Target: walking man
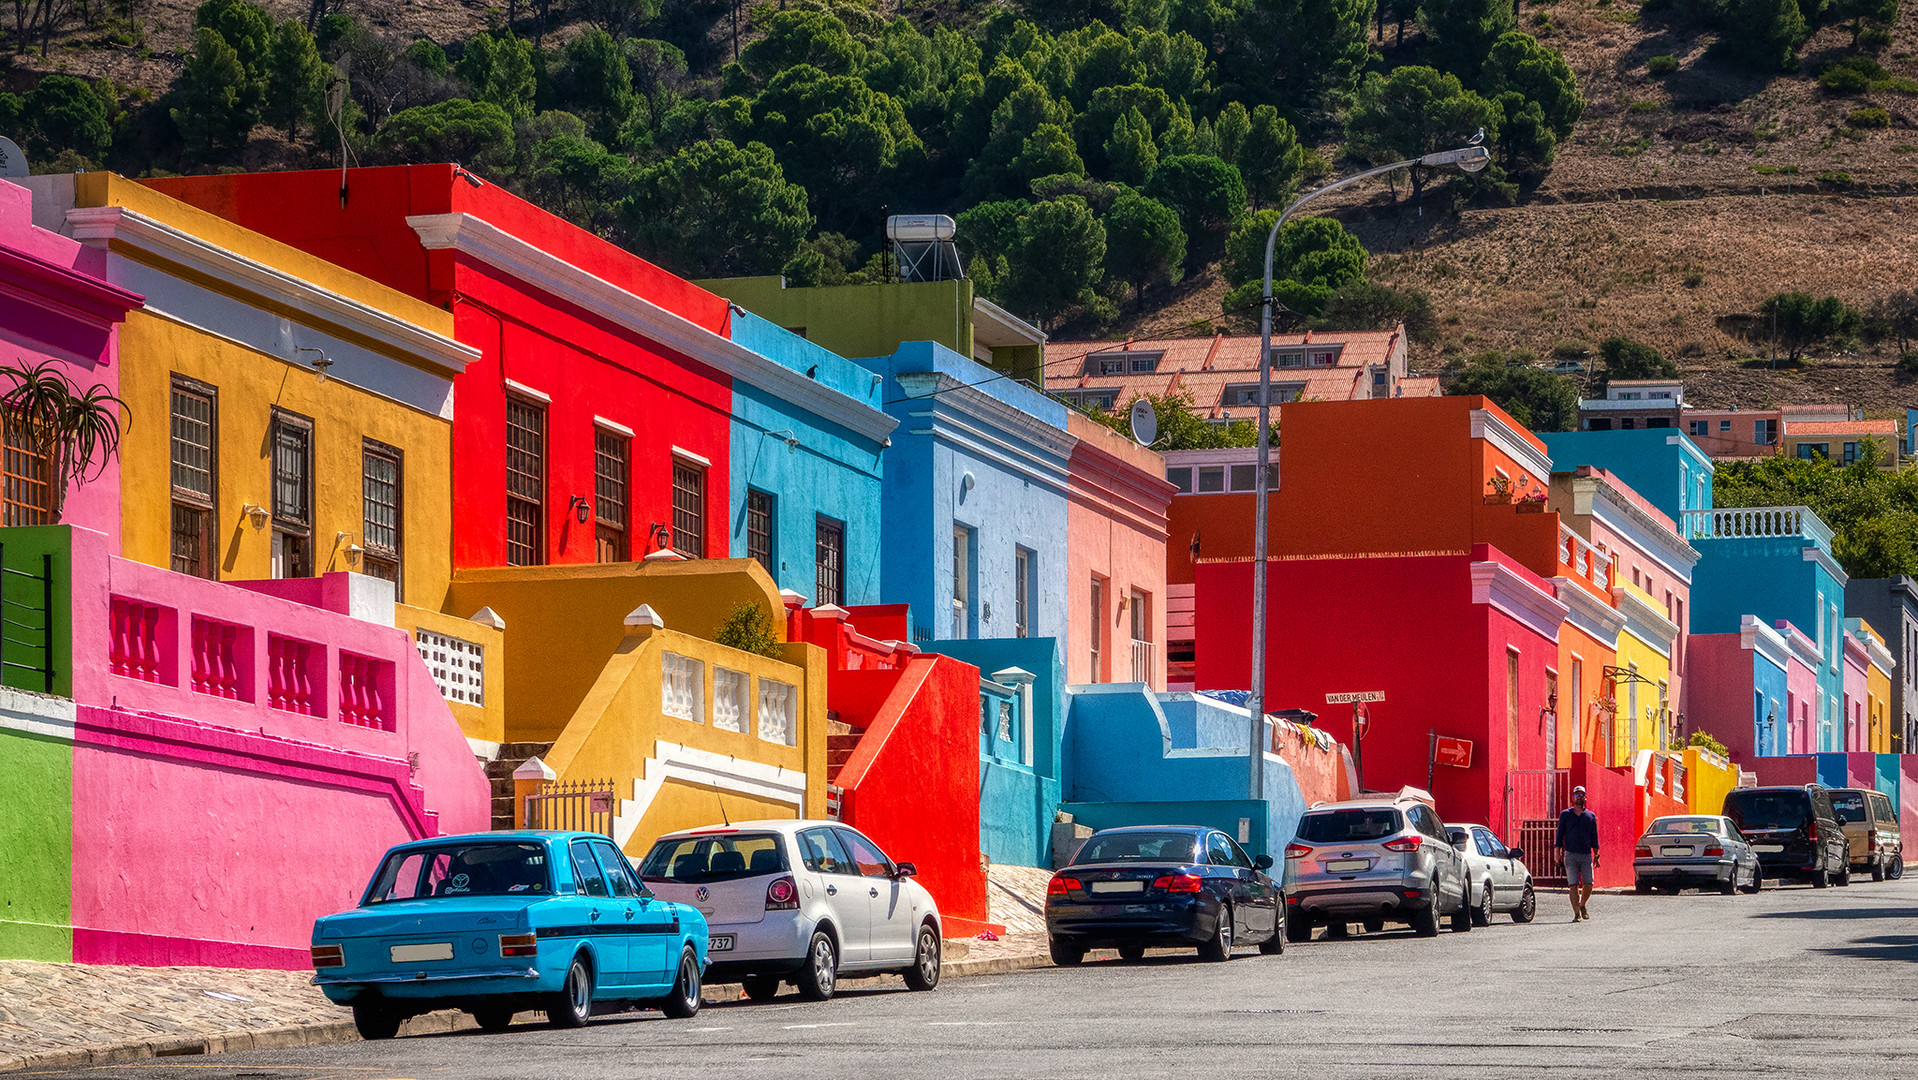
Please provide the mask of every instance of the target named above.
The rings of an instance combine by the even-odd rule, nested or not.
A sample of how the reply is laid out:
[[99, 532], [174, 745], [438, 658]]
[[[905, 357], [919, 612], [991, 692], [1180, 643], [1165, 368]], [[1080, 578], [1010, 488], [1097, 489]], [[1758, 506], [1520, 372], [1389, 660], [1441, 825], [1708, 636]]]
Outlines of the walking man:
[[1575, 921], [1588, 920], [1590, 916], [1587, 907], [1600, 859], [1597, 818], [1586, 806], [1586, 789], [1578, 785], [1572, 792], [1573, 805], [1562, 811], [1558, 820], [1555, 845], [1561, 850]]

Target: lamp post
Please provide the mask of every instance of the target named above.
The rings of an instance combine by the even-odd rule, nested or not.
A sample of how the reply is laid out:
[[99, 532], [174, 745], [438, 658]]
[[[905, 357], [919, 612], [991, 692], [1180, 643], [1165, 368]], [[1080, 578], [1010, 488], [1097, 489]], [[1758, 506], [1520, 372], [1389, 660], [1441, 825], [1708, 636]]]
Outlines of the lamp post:
[[1406, 167], [1456, 165], [1466, 172], [1478, 172], [1490, 162], [1490, 152], [1482, 145], [1483, 129], [1466, 146], [1373, 168], [1336, 181], [1299, 196], [1283, 209], [1268, 236], [1264, 252], [1257, 438], [1260, 460], [1255, 477], [1255, 519], [1251, 685], [1248, 703], [1250, 714], [1250, 798], [1263, 799], [1263, 747], [1265, 694], [1268, 528], [1270, 387], [1271, 357], [1273, 258], [1277, 234], [1287, 219], [1308, 201], [1364, 180]]

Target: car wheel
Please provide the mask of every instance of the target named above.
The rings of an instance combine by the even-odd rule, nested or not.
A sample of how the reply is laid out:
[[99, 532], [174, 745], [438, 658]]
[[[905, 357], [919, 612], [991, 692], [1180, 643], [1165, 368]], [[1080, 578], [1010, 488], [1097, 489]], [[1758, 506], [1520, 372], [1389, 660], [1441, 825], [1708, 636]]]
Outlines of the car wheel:
[[1234, 940], [1234, 922], [1233, 909], [1227, 904], [1221, 907], [1218, 917], [1214, 936], [1207, 942], [1201, 945], [1198, 950], [1201, 959], [1212, 962], [1230, 961]]
[[353, 1015], [355, 1026], [362, 1039], [369, 1041], [387, 1040], [395, 1037], [402, 1022], [403, 1018], [388, 1008], [375, 1004], [353, 1005]]
[[742, 990], [747, 998], [755, 1002], [763, 1002], [772, 1000], [777, 996], [781, 983], [780, 978], [768, 976], [747, 976], [742, 981]]
[[476, 1022], [483, 1031], [494, 1033], [508, 1030], [516, 1013], [510, 1006], [493, 1006], [471, 1010]]
[[1841, 868], [1834, 876], [1834, 883], [1840, 887], [1846, 887], [1849, 885], [1851, 876], [1851, 868], [1847, 857], [1847, 860], [1841, 864]]
[[1534, 920], [1537, 904], [1536, 895], [1532, 886], [1528, 883], [1524, 888], [1520, 903], [1511, 913], [1512, 920], [1516, 923], [1528, 923]]
[[1635, 893], [1642, 895], [1648, 895], [1652, 891], [1652, 887], [1651, 883], [1641, 878], [1635, 880], [1634, 889]]
[[834, 940], [826, 933], [818, 930], [811, 938], [805, 960], [793, 981], [804, 998], [811, 1001], [825, 1001], [832, 997], [836, 987], [838, 961]]
[[1466, 896], [1462, 897], [1458, 908], [1453, 911], [1449, 918], [1450, 930], [1455, 933], [1462, 933], [1469, 932], [1473, 927], [1475, 922], [1468, 892]]
[[1347, 940], [1349, 936], [1349, 924], [1341, 920], [1327, 924], [1324, 940]]
[[1363, 921], [1361, 925], [1365, 932], [1370, 934], [1374, 934], [1383, 932], [1385, 925], [1385, 920], [1376, 918]]
[[1871, 874], [1873, 882], [1882, 882], [1886, 876], [1885, 860], [1881, 856], [1874, 859], [1871, 869]]
[[674, 984], [670, 992], [656, 1003], [665, 1016], [676, 1019], [687, 1019], [697, 1014], [701, 1006], [702, 979], [697, 954], [691, 946], [687, 946], [682, 951]]
[[1277, 912], [1276, 921], [1272, 935], [1257, 946], [1263, 955], [1278, 955], [1283, 953], [1285, 944], [1289, 937], [1289, 929], [1282, 900]]
[[903, 973], [907, 988], [916, 991], [931, 991], [938, 985], [941, 971], [941, 942], [938, 934], [930, 924], [923, 924], [920, 930], [917, 942], [914, 965]]
[[1735, 863], [1732, 872], [1717, 889], [1722, 895], [1731, 896], [1736, 894], [1738, 890], [1737, 881], [1737, 870]]
[[1416, 935], [1422, 937], [1436, 937], [1439, 931], [1439, 915], [1435, 906], [1430, 905], [1414, 911], [1408, 921]]
[[1763, 878], [1759, 868], [1755, 864], [1751, 869], [1749, 882], [1745, 889], [1748, 894], [1756, 894], [1761, 891]]
[[1810, 876], [1810, 883], [1814, 888], [1823, 889], [1829, 887], [1831, 879], [1828, 868], [1821, 864]]
[[556, 1028], [579, 1028], [587, 1023], [592, 1011], [593, 978], [584, 955], [574, 957], [561, 991], [548, 995], [546, 1010], [550, 1025]]
[[1057, 938], [1050, 938], [1049, 943], [1049, 953], [1051, 961], [1055, 966], [1064, 967], [1077, 966], [1082, 962], [1086, 951], [1084, 946], [1065, 942]]
[[1888, 872], [1888, 879], [1897, 880], [1901, 879], [1904, 873], [1904, 863], [1902, 853], [1902, 847], [1893, 853]]
[[1287, 941], [1295, 943], [1301, 943], [1310, 941], [1313, 930], [1313, 924], [1310, 918], [1302, 916], [1297, 918], [1288, 916], [1284, 923], [1284, 933]]
[[1482, 885], [1482, 896], [1480, 901], [1473, 909], [1471, 913], [1471, 920], [1474, 925], [1482, 927], [1489, 925], [1493, 914], [1493, 890], [1492, 883], [1487, 879]]
[[1143, 959], [1146, 949], [1143, 944], [1133, 943], [1120, 944], [1117, 950], [1122, 960], [1129, 962], [1137, 962]]

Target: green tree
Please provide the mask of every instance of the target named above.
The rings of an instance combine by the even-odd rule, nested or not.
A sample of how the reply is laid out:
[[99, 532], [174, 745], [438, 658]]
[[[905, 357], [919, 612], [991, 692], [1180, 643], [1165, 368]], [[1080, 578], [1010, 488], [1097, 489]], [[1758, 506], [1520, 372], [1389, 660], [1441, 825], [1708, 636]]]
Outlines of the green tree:
[[1807, 22], [1796, 0], [1726, 0], [1722, 39], [1729, 53], [1747, 65], [1762, 71], [1782, 71], [1796, 68], [1798, 48], [1808, 36]]
[[1595, 394], [1602, 394], [1612, 379], [1632, 380], [1641, 379], [1676, 378], [1682, 374], [1677, 363], [1653, 347], [1622, 336], [1611, 336], [1601, 342], [1599, 348], [1603, 366], [1594, 379], [1593, 387]]
[[263, 90], [263, 119], [283, 129], [289, 142], [296, 141], [301, 122], [310, 120], [317, 124], [324, 118], [324, 89], [329, 70], [320, 56], [313, 37], [299, 21], [289, 18], [277, 28], [267, 57]]
[[1130, 438], [1130, 414], [1134, 400], [1146, 400], [1151, 406], [1157, 420], [1157, 436], [1150, 446], [1161, 453], [1181, 450], [1250, 447], [1257, 445], [1256, 424], [1248, 420], [1238, 420], [1218, 425], [1199, 415], [1190, 390], [1182, 389], [1166, 393], [1138, 395], [1112, 410], [1092, 408], [1085, 410], [1096, 421]]
[[513, 123], [504, 110], [490, 102], [454, 99], [395, 112], [382, 129], [375, 145], [382, 155], [401, 162], [418, 163], [449, 161], [463, 162], [474, 167], [503, 166], [509, 162], [513, 140]]
[[1575, 75], [1561, 55], [1541, 45], [1531, 36], [1516, 30], [1501, 35], [1492, 46], [1480, 74], [1480, 85], [1486, 97], [1495, 97], [1508, 91], [1515, 91], [1538, 106], [1545, 121], [1559, 140], [1569, 137], [1585, 106]]
[[1231, 45], [1221, 59], [1221, 78], [1227, 83], [1249, 88], [1279, 87], [1291, 108], [1332, 112], [1357, 85], [1360, 76], [1373, 56], [1367, 40], [1378, 0], [1246, 0]]
[[1713, 504], [1730, 507], [1804, 504], [1834, 531], [1833, 555], [1850, 576], [1870, 578], [1918, 574], [1918, 470], [1906, 468], [1893, 472], [1880, 469], [1877, 444], [1867, 443], [1861, 458], [1843, 467], [1824, 460], [1777, 456], [1750, 461], [1721, 461], [1713, 482]]
[[560, 51], [559, 61], [549, 72], [550, 98], [554, 107], [577, 114], [585, 121], [594, 139], [605, 145], [613, 145], [621, 141], [621, 132], [638, 103], [631, 70], [622, 47], [610, 33], [596, 26], [577, 36]]
[[1835, 338], [1855, 335], [1862, 326], [1862, 315], [1832, 295], [1818, 300], [1803, 292], [1781, 292], [1763, 301], [1759, 309], [1759, 334], [1771, 329], [1777, 343], [1787, 349], [1789, 359], [1795, 363], [1807, 349]]
[[1009, 255], [1016, 243], [1021, 220], [1030, 208], [1029, 200], [1017, 199], [979, 203], [960, 213], [956, 219], [957, 241], [968, 261], [981, 258], [989, 265]]
[[[1289, 219], [1279, 232], [1273, 247], [1273, 296], [1285, 309], [1309, 318], [1319, 316], [1335, 291], [1364, 281], [1369, 256], [1361, 243], [1336, 219], [1327, 216]], [[1228, 280], [1241, 283], [1227, 294], [1221, 305], [1228, 312], [1249, 312], [1250, 319], [1258, 319], [1257, 304], [1263, 292], [1264, 244], [1280, 211], [1269, 208], [1245, 217], [1227, 241], [1225, 271]]]
[[751, 104], [751, 138], [772, 148], [787, 177], [810, 193], [816, 216], [829, 223], [856, 227], [857, 221], [841, 221], [841, 209], [854, 213], [870, 203], [885, 201], [878, 196], [897, 169], [915, 164], [923, 154], [923, 145], [911, 128], [899, 103], [852, 76], [835, 76], [806, 64], [777, 73]]
[[963, 186], [974, 199], [1023, 191], [1033, 175], [1015, 172], [1011, 166], [1026, 151], [1028, 141], [1047, 125], [1063, 128], [1070, 122], [1070, 111], [1016, 62], [1001, 58], [989, 82], [1009, 87], [1003, 98], [991, 110], [990, 131], [980, 152], [967, 167]]
[[1913, 339], [1918, 339], [1918, 290], [1907, 289], [1892, 294], [1874, 304], [1871, 310], [1871, 320], [1878, 328], [1878, 332], [1894, 339], [1901, 354], [1910, 350]]
[[739, 147], [724, 138], [693, 144], [640, 171], [620, 209], [627, 233], [642, 254], [689, 278], [777, 273], [799, 248], [814, 225], [803, 188], [786, 180], [770, 148], [756, 142]]
[[1084, 163], [1078, 154], [1071, 136], [1062, 125], [1042, 124], [1024, 141], [1020, 153], [1010, 164], [1010, 173], [1015, 179], [1025, 181], [1028, 185], [1038, 178], [1061, 175], [1082, 176], [1085, 171]]
[[468, 41], [456, 69], [457, 73], [470, 86], [473, 100], [494, 104], [514, 120], [532, 116], [537, 85], [532, 44], [508, 33], [481, 32]]
[[1305, 152], [1292, 125], [1279, 116], [1277, 109], [1270, 105], [1260, 105], [1253, 111], [1236, 159], [1254, 208], [1267, 204], [1282, 205], [1292, 197], [1303, 174]]
[[257, 100], [252, 93], [253, 85], [237, 53], [215, 29], [203, 27], [196, 31], [195, 43], [174, 89], [176, 104], [170, 110], [170, 116], [181, 135], [190, 158], [204, 162], [215, 161], [243, 145], [257, 119]]
[[1109, 278], [1133, 286], [1135, 307], [1141, 307], [1144, 289], [1152, 285], [1177, 283], [1183, 276], [1186, 238], [1177, 216], [1170, 208], [1131, 189], [1127, 189], [1118, 196], [1104, 220], [1106, 235], [1105, 269]]
[[[91, 162], [99, 163], [111, 144], [112, 134], [108, 101], [90, 83], [72, 76], [56, 74], [44, 77], [36, 87], [19, 99], [21, 106], [18, 119], [28, 123], [25, 142], [30, 153], [44, 161], [64, 150], [72, 150]], [[9, 124], [5, 130], [21, 130]]]
[[617, 197], [630, 186], [632, 169], [626, 159], [584, 135], [568, 132], [546, 137], [534, 147], [520, 166], [532, 198], [541, 206], [601, 236], [612, 232], [618, 223]]
[[1188, 261], [1202, 261], [1218, 250], [1232, 227], [1245, 214], [1246, 200], [1245, 187], [1236, 167], [1217, 158], [1203, 155], [1171, 155], [1161, 159], [1144, 192], [1173, 209], [1179, 216], [1188, 238]]
[[1508, 358], [1496, 352], [1488, 352], [1461, 364], [1448, 365], [1443, 377], [1447, 395], [1481, 395], [1490, 399], [1515, 419], [1535, 432], [1569, 431], [1574, 427], [1578, 403], [1578, 391], [1571, 379], [1538, 369], [1521, 357]]
[[274, 31], [273, 19], [261, 6], [242, 0], [206, 0], [195, 9], [195, 29], [215, 29], [228, 45], [232, 47], [249, 80], [257, 84], [264, 78]]
[[1213, 126], [1215, 142], [1211, 152], [1222, 159], [1238, 164], [1243, 176], [1247, 170], [1246, 163], [1240, 159], [1241, 150], [1251, 130], [1251, 119], [1245, 105], [1238, 101], [1231, 101], [1221, 110]]
[[745, 75], [762, 85], [781, 72], [802, 65], [808, 65], [832, 75], [853, 75], [859, 73], [867, 51], [849, 32], [841, 20], [824, 11], [792, 9], [773, 12], [763, 23], [763, 36], [742, 51], [739, 65]]
[[1437, 67], [1465, 78], [1476, 78], [1497, 41], [1505, 34], [1515, 29], [1516, 14], [1514, 5], [1505, 0], [1420, 0], [1419, 17], [1429, 39], [1427, 52]]
[[1104, 146], [1107, 164], [1107, 174], [1118, 181], [1135, 185], [1143, 185], [1148, 181], [1158, 162], [1157, 148], [1153, 140], [1150, 125], [1136, 108], [1131, 108], [1118, 120]]
[[1497, 145], [1498, 156], [1503, 168], [1509, 172], [1539, 173], [1554, 162], [1558, 138], [1546, 119], [1541, 106], [1517, 91], [1508, 90], [1494, 96], [1492, 104], [1497, 112], [1499, 137]]
[[1337, 288], [1324, 300], [1319, 317], [1309, 322], [1313, 328], [1339, 331], [1360, 330], [1389, 330], [1402, 324], [1412, 341], [1427, 342], [1435, 336], [1436, 320], [1429, 295], [1417, 289], [1399, 289], [1375, 282], [1353, 281]]
[[1075, 306], [1098, 314], [1099, 298], [1094, 290], [1102, 279], [1106, 247], [1106, 232], [1083, 198], [1071, 195], [1033, 205], [1020, 219], [1019, 230], [1008, 257], [1009, 275], [1001, 290], [1017, 310], [1035, 313], [1043, 320]]
[[[1389, 76], [1369, 74], [1360, 88], [1355, 105], [1346, 120], [1346, 148], [1356, 159], [1375, 165], [1413, 158], [1459, 145], [1481, 128], [1494, 143], [1498, 136], [1496, 109], [1477, 94], [1464, 88], [1456, 76], [1423, 66], [1407, 66], [1394, 69]], [[1411, 167], [1412, 198], [1420, 198], [1425, 180], [1423, 166]]]

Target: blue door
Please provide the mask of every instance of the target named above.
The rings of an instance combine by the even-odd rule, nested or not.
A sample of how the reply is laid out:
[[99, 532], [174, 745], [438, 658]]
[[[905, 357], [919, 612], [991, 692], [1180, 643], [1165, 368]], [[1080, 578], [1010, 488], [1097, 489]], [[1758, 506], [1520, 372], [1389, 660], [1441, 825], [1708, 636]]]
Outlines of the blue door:
[[665, 905], [652, 899], [646, 892], [624, 856], [611, 842], [595, 840], [589, 843], [603, 871], [612, 898], [620, 916], [618, 924], [605, 930], [607, 934], [617, 933], [624, 942], [631, 985], [641, 987], [667, 987], [676, 973], [678, 954], [670, 947], [678, 942], [678, 922]]
[[627, 926], [629, 919], [626, 913], [634, 906], [632, 898], [614, 898], [607, 876], [593, 854], [589, 840], [575, 840], [568, 846], [576, 888], [575, 912], [578, 924], [571, 929], [579, 936], [591, 941], [597, 961], [594, 996], [598, 999], [619, 998], [634, 984]]

